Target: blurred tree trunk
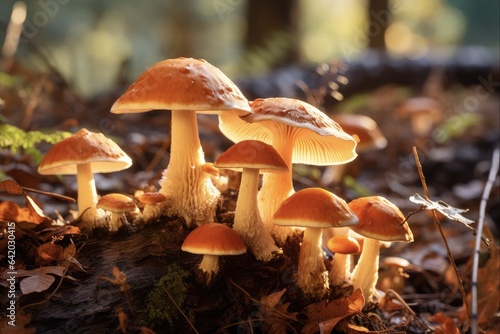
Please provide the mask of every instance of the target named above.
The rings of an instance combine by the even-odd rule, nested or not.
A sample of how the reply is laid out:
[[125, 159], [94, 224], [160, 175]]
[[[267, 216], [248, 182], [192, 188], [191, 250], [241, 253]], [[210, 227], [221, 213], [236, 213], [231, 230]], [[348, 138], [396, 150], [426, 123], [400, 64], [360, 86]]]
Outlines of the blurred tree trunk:
[[298, 30], [298, 0], [249, 0], [247, 3], [247, 31], [245, 41], [245, 47], [247, 51], [252, 51], [256, 49], [265, 47], [273, 38], [282, 38], [286, 39], [286, 43], [280, 43], [280, 45], [286, 45], [286, 49], [280, 57], [274, 61], [274, 64], [268, 64], [273, 67], [297, 62], [299, 53]]
[[388, 0], [369, 0], [368, 3], [368, 9], [369, 19], [367, 27], [367, 35], [369, 36], [369, 40], [368, 47], [371, 49], [377, 49], [381, 50], [385, 49], [385, 40], [384, 38], [386, 30], [390, 23], [391, 19], [391, 14], [389, 8]]

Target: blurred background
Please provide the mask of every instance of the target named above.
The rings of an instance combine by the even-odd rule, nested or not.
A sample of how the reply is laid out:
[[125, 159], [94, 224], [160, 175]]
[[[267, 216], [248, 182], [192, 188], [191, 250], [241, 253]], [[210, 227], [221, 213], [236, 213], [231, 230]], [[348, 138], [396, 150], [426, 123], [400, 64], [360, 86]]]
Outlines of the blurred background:
[[[479, 55], [475, 58], [468, 57], [468, 61], [484, 62], [485, 54], [489, 62], [497, 62], [499, 43], [499, 0], [421, 0], [417, 1], [369, 0], [278, 0], [274, 1], [256, 0], [151, 0], [144, 2], [125, 0], [27, 0], [25, 15], [21, 3], [17, 3], [18, 11], [11, 18], [16, 0], [2, 0], [0, 4], [0, 42], [6, 41], [7, 26], [11, 20], [24, 21], [23, 33], [16, 49], [16, 59], [22, 60], [24, 65], [38, 70], [48, 65], [39, 59], [41, 52], [79, 94], [89, 97], [109, 90], [121, 79], [131, 81], [152, 64], [163, 59], [184, 56], [203, 58], [220, 68], [231, 78], [241, 78], [269, 73], [273, 69], [293, 64], [314, 65], [336, 59], [352, 62], [363, 58], [368, 50], [384, 50], [392, 57], [414, 60], [432, 57], [437, 63], [452, 58], [462, 49], [471, 50]], [[3, 46], [3, 59], [8, 58], [8, 45]]]

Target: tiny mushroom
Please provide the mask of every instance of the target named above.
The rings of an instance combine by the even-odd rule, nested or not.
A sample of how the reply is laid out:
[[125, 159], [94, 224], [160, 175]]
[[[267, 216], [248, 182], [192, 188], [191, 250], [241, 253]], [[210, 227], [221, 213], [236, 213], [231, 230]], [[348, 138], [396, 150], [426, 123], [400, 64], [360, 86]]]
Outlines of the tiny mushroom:
[[351, 255], [356, 254], [360, 251], [360, 246], [357, 240], [351, 236], [343, 235], [338, 235], [329, 239], [327, 243], [327, 247], [334, 255], [329, 275], [329, 282], [330, 286], [341, 285], [349, 281], [351, 270]]
[[112, 113], [120, 114], [145, 112], [156, 109], [171, 110], [171, 134], [170, 161], [160, 181], [160, 192], [168, 198], [164, 209], [168, 215], [178, 215], [184, 219], [188, 227], [196, 226], [208, 222], [213, 221], [220, 193], [212, 183], [209, 174], [203, 171], [205, 160], [198, 132], [197, 113], [212, 114], [228, 113], [240, 116], [248, 114], [250, 110], [247, 100], [233, 82], [217, 68], [203, 60], [188, 58], [177, 58], [162, 61], [155, 64], [138, 77], [114, 104], [111, 109]]
[[137, 207], [133, 199], [125, 195], [117, 193], [110, 193], [99, 198], [96, 207], [112, 213], [109, 222], [109, 230], [113, 232], [116, 231], [123, 225], [127, 226], [128, 224], [126, 213], [135, 211]]
[[225, 225], [213, 222], [204, 224], [191, 231], [182, 244], [181, 249], [184, 251], [195, 254], [203, 254], [203, 258], [199, 265], [199, 269], [205, 274], [205, 281], [207, 285], [211, 282], [213, 277], [219, 271], [219, 256], [234, 255], [244, 254], [247, 249], [245, 244], [237, 232]]
[[156, 192], [145, 192], [137, 196], [138, 199], [144, 206], [142, 213], [144, 220], [149, 220], [161, 216], [161, 209], [159, 205], [167, 200], [166, 196], [160, 193]]
[[274, 215], [273, 220], [275, 224], [282, 226], [292, 226], [305, 228], [302, 242], [299, 253], [297, 278], [298, 284], [305, 295], [315, 298], [321, 298], [326, 292], [329, 286], [325, 264], [321, 245], [322, 229], [325, 228], [353, 226], [358, 223], [357, 218], [347, 205], [345, 201], [334, 194], [322, 188], [307, 188], [298, 191], [291, 196], [282, 203]]
[[120, 171], [125, 169], [131, 166], [132, 162], [129, 156], [114, 142], [100, 133], [94, 133], [82, 127], [78, 132], [54, 145], [46, 154], [38, 168], [38, 172], [43, 175], [77, 175], [78, 197], [78, 211], [81, 216], [83, 213], [82, 221], [93, 228], [95, 224], [99, 224], [104, 215], [99, 212], [96, 207], [98, 198], [93, 173], [106, 173]]
[[357, 264], [352, 273], [351, 278], [351, 282], [355, 290], [360, 288], [364, 294], [365, 300], [370, 301], [375, 297], [376, 289], [375, 289], [378, 278], [379, 258], [380, 242], [384, 241], [413, 242], [413, 235], [404, 216], [399, 209], [391, 202], [385, 198], [380, 196], [369, 196], [352, 200], [348, 205], [357, 216], [360, 222], [355, 226], [350, 227], [353, 231], [364, 236], [365, 238], [361, 254]]
[[271, 146], [262, 142], [254, 140], [244, 140], [232, 146], [218, 157], [215, 162], [215, 166], [219, 168], [237, 168], [242, 169], [241, 181], [235, 213], [233, 229], [239, 233], [256, 258], [263, 261], [270, 261], [279, 250], [269, 232], [265, 227], [262, 221], [258, 208], [257, 201], [257, 197], [259, 182], [259, 173], [283, 172], [288, 170], [287, 166], [276, 150]]
[[310, 104], [296, 99], [286, 98], [267, 98], [251, 101], [252, 113], [246, 116], [238, 117], [231, 115], [219, 115], [219, 126], [222, 133], [232, 141], [237, 142], [247, 139], [259, 140], [271, 145], [277, 150], [289, 168], [288, 172], [282, 173], [270, 173], [263, 176], [262, 186], [258, 195], [258, 203], [263, 222], [278, 242], [283, 243], [290, 231], [273, 225], [272, 218], [275, 211], [284, 200], [294, 193], [292, 177], [292, 163], [300, 163], [314, 165], [333, 165], [345, 163], [353, 160], [358, 156], [355, 152], [356, 142], [353, 137], [343, 131], [339, 125], [322, 112]]

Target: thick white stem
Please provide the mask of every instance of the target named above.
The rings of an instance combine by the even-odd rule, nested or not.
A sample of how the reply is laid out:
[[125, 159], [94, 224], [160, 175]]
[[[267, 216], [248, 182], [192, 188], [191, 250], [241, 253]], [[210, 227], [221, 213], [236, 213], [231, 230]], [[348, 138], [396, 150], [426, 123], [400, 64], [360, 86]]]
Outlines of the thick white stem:
[[362, 290], [366, 301], [370, 301], [374, 295], [376, 288], [376, 284], [378, 279], [379, 259], [380, 241], [368, 238], [365, 238], [362, 251], [358, 262], [351, 275], [351, 282], [355, 291], [358, 288]]
[[121, 226], [123, 225], [127, 225], [128, 223], [125, 213], [116, 213], [112, 212], [110, 216], [109, 226], [109, 230], [112, 232], [118, 231]]
[[219, 269], [219, 256], [217, 255], [211, 255], [205, 254], [202, 259], [202, 260], [199, 265], [199, 269], [203, 271], [205, 273], [206, 277], [206, 283], [208, 284], [218, 271]]
[[233, 229], [238, 232], [247, 246], [258, 260], [265, 261], [269, 261], [274, 257], [274, 253], [279, 251], [273, 239], [270, 234], [265, 228], [260, 215], [257, 204], [257, 196], [259, 180], [259, 169], [244, 168], [242, 174], [234, 221]]
[[78, 197], [77, 199], [79, 215], [85, 214], [83, 215], [82, 220], [88, 223], [93, 227], [95, 222], [101, 217], [97, 211], [96, 206], [98, 199], [94, 178], [90, 162], [86, 164], [81, 164], [77, 165], [77, 175]]
[[182, 110], [172, 110], [170, 162], [160, 182], [160, 190], [166, 197], [167, 214], [180, 216], [184, 219], [189, 227], [199, 225], [213, 221], [220, 192], [213, 185], [208, 174], [203, 171], [202, 166], [205, 162], [204, 155], [199, 138], [196, 111]]
[[345, 254], [335, 253], [332, 262], [332, 266], [329, 275], [329, 282], [330, 286], [342, 285], [343, 283], [348, 282], [350, 274], [351, 266], [351, 254]]
[[259, 210], [263, 221], [266, 228], [272, 235], [278, 243], [283, 244], [292, 229], [287, 227], [275, 226], [272, 221], [272, 217], [282, 202], [294, 193], [292, 174], [292, 159], [294, 139], [293, 132], [289, 126], [283, 129], [288, 129], [290, 133], [277, 129], [271, 144], [280, 155], [288, 167], [288, 171], [277, 173], [270, 173], [264, 174], [263, 179], [262, 186], [258, 194], [258, 200]]
[[306, 296], [307, 295], [319, 299], [326, 293], [329, 286], [328, 281], [326, 268], [324, 262], [323, 253], [321, 247], [321, 243], [322, 229], [318, 228], [306, 228], [304, 232], [303, 241], [300, 248], [298, 264], [298, 271], [297, 276], [298, 284]]

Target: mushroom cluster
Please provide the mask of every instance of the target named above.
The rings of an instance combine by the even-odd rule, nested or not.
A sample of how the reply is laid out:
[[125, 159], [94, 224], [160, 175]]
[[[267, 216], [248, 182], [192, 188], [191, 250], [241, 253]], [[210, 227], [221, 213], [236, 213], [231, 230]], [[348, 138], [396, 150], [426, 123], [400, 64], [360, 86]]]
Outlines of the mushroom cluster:
[[[258, 261], [270, 261], [277, 255], [293, 227], [303, 230], [298, 262], [297, 284], [307, 298], [319, 299], [327, 294], [331, 286], [349, 283], [362, 290], [368, 301], [373, 298], [377, 279], [379, 247], [383, 241], [412, 241], [413, 237], [402, 214], [396, 206], [383, 197], [376, 196], [356, 199], [349, 203], [326, 189], [314, 187], [295, 191], [292, 178], [293, 164], [307, 164], [325, 166], [342, 165], [356, 158], [356, 150], [383, 148], [387, 143], [372, 120], [365, 118], [338, 118], [338, 123], [312, 105], [296, 99], [280, 97], [260, 99], [248, 102], [235, 84], [218, 69], [204, 60], [177, 58], [158, 62], [138, 77], [111, 107], [112, 114], [137, 113], [158, 109], [171, 111], [170, 159], [159, 183], [159, 192], [136, 191], [135, 197], [122, 194], [108, 194], [98, 198], [93, 174], [118, 171], [129, 167], [133, 162], [114, 142], [100, 134], [81, 129], [72, 136], [56, 144], [45, 156], [38, 170], [42, 174], [77, 174], [78, 188], [78, 211], [90, 228], [107, 225], [110, 232], [128, 226], [127, 212], [139, 213], [142, 222], [165, 216], [175, 216], [184, 220], [187, 228], [192, 230], [182, 243], [181, 250], [203, 256], [198, 268], [209, 285], [219, 270], [219, 256], [244, 254], [248, 249]], [[197, 117], [200, 113], [218, 115], [220, 131], [235, 143], [212, 163], [205, 160], [198, 132]], [[230, 169], [242, 172], [233, 223], [226, 225], [215, 221], [220, 192], [228, 187], [218, 170]], [[328, 247], [335, 254], [329, 272], [326, 267], [322, 246], [323, 228], [340, 230], [337, 236], [329, 240]], [[366, 237], [357, 266], [351, 271], [351, 255], [360, 252], [360, 244], [349, 235], [350, 230]], [[264, 174], [260, 189], [260, 174]], [[339, 124], [345, 124], [347, 132]]]

